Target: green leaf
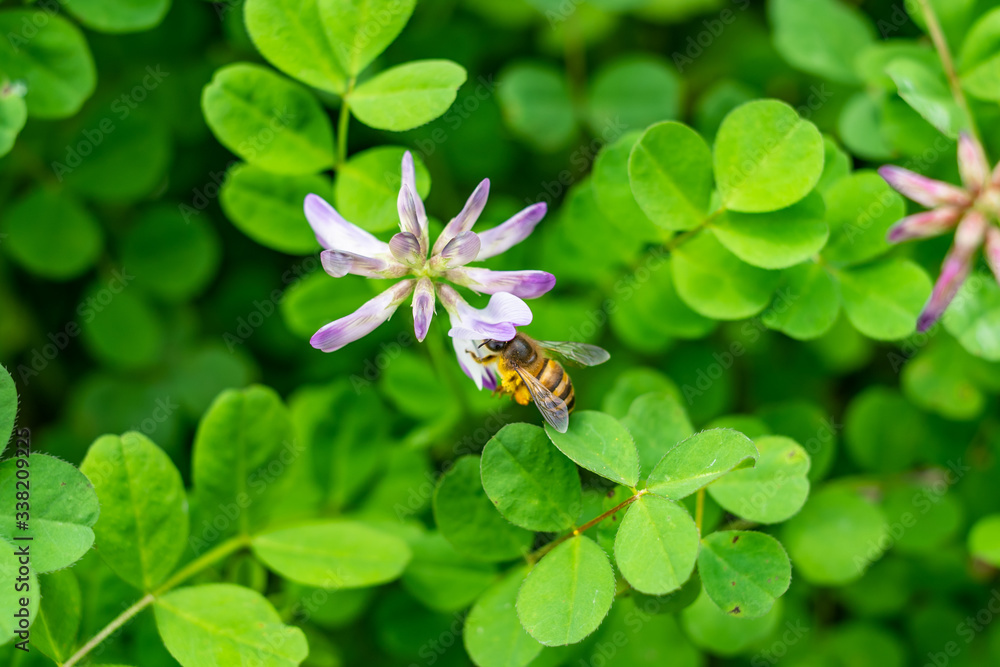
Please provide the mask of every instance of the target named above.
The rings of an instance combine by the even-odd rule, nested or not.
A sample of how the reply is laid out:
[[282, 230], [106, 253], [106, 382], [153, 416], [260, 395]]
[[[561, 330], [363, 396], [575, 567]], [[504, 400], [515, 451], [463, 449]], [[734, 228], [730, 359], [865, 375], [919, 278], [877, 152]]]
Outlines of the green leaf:
[[784, 436], [763, 436], [754, 442], [761, 455], [755, 467], [734, 471], [708, 487], [709, 494], [723, 508], [747, 520], [768, 524], [782, 522], [799, 512], [808, 497], [810, 485], [807, 476], [810, 460], [805, 450], [793, 440]]
[[121, 256], [122, 264], [142, 276], [141, 287], [166, 300], [176, 302], [190, 299], [205, 289], [215, 275], [221, 255], [220, 241], [211, 226], [199, 219], [187, 220], [182, 212], [173, 207], [163, 207], [152, 209], [133, 225], [122, 241]]
[[689, 513], [682, 505], [662, 497], [648, 493], [641, 496], [629, 506], [617, 534], [614, 545], [615, 558], [621, 572], [632, 587], [641, 592], [652, 595], [663, 595], [678, 589], [691, 575], [698, 555], [699, 543], [699, 531]]
[[537, 641], [548, 646], [560, 646], [579, 642], [596, 630], [610, 609], [614, 599], [615, 577], [607, 556], [594, 541], [584, 536], [575, 536], [559, 545], [543, 557], [527, 576], [518, 593], [516, 604], [517, 614], [525, 630]]
[[838, 133], [845, 146], [854, 154], [866, 159], [882, 161], [890, 159], [894, 154], [895, 150], [885, 126], [884, 111], [882, 101], [886, 94], [866, 91], [854, 94], [846, 103], [840, 113], [837, 124]]
[[112, 33], [125, 33], [145, 31], [158, 25], [162, 21], [171, 5], [171, 0], [65, 0], [66, 9], [84, 25], [99, 32]]
[[[915, 404], [926, 410], [938, 413], [946, 418], [958, 421], [975, 419], [982, 411], [986, 403], [986, 398], [976, 381], [976, 368], [986, 370], [987, 365], [970, 354], [949, 335], [939, 335], [918, 355], [904, 365], [901, 376], [901, 385], [907, 397]], [[987, 371], [992, 374], [996, 372], [994, 368]]]
[[840, 311], [838, 284], [824, 267], [814, 262], [807, 262], [784, 270], [776, 292], [779, 296], [761, 316], [765, 325], [798, 340], [811, 340], [819, 337], [832, 328]]
[[101, 228], [97, 222], [70, 193], [38, 187], [5, 210], [2, 219], [2, 229], [7, 235], [3, 245], [12, 258], [31, 272], [49, 279], [66, 280], [77, 277], [93, 265], [102, 251], [103, 243]]
[[497, 579], [495, 568], [491, 565], [464, 557], [458, 553], [446, 539], [437, 532], [421, 536], [411, 544], [413, 556], [402, 576], [402, 584], [407, 591], [430, 609], [443, 612], [457, 612], [466, 608]]
[[[61, 665], [73, 654], [81, 621], [82, 610], [80, 585], [73, 570], [67, 569], [48, 573], [40, 578], [39, 585], [43, 593], [35, 622], [32, 626], [30, 640], [32, 645]], [[0, 641], [2, 641], [2, 630], [0, 630]]]
[[719, 128], [714, 149], [714, 171], [723, 204], [727, 209], [749, 213], [769, 212], [785, 208], [801, 200], [816, 186], [823, 171], [825, 149], [822, 135], [812, 123], [801, 118], [791, 106], [776, 100], [761, 100], [744, 104], [730, 113]]
[[180, 588], [158, 597], [154, 604], [156, 624], [164, 644], [174, 658], [184, 667], [204, 666], [208, 656], [212, 664], [224, 665], [251, 664], [269, 667], [291, 667], [300, 664], [308, 654], [306, 639], [300, 628], [284, 625], [271, 603], [258, 593], [244, 587], [221, 583]]
[[259, 65], [239, 63], [226, 66], [216, 71], [211, 82], [203, 90], [201, 104], [207, 123], [220, 142], [234, 153], [248, 162], [277, 173], [288, 174], [310, 174], [332, 167], [335, 161], [333, 150], [333, 133], [329, 119], [315, 97], [301, 86]]
[[143, 434], [130, 432], [120, 436], [107, 435], [97, 439], [91, 446], [80, 468], [92, 482], [102, 509], [94, 530], [98, 552], [107, 565], [120, 577], [142, 591], [150, 592], [172, 572], [187, 546], [189, 520], [186, 495], [180, 473], [166, 454]]
[[16, 421], [18, 412], [18, 397], [16, 387], [12, 377], [4, 367], [0, 365], [0, 454], [2, 454], [10, 441]]
[[278, 461], [284, 463], [290, 453], [293, 461], [300, 451], [292, 445], [293, 431], [288, 411], [275, 391], [262, 385], [240, 390], [228, 390], [219, 395], [202, 418], [195, 435], [192, 458], [193, 491], [200, 520], [192, 521], [196, 533], [206, 523], [212, 525], [220, 538], [237, 533], [246, 535], [264, 524], [270, 510], [268, 500], [279, 486], [273, 479], [274, 474], [262, 475], [268, 465]]
[[[635, 592], [631, 592], [618, 598], [606, 621], [601, 628], [590, 651], [589, 659], [581, 663], [578, 659], [576, 667], [587, 665], [606, 667], [628, 667], [658, 665], [674, 667], [697, 667], [703, 664], [705, 659], [683, 633], [675, 616], [669, 609], [671, 604], [667, 599], [679, 594], [680, 591], [665, 598], [654, 597]], [[701, 589], [700, 583], [695, 576], [690, 580], [698, 583], [694, 594], [696, 598]], [[606, 662], [599, 659], [608, 656]]]
[[911, 261], [890, 259], [882, 262], [836, 272], [835, 276], [839, 279], [844, 309], [852, 325], [863, 334], [876, 340], [898, 340], [912, 333], [915, 329], [917, 316], [931, 292], [931, 281], [923, 269]]
[[576, 122], [568, 87], [561, 71], [547, 64], [535, 63], [519, 63], [509, 67], [502, 72], [497, 83], [497, 92], [504, 120], [514, 134], [545, 152], [552, 152], [566, 145], [575, 134]]
[[560, 433], [547, 424], [544, 428], [550, 440], [560, 451], [582, 467], [612, 481], [631, 487], [637, 486], [639, 475], [639, 458], [631, 436], [622, 424], [609, 415], [595, 411], [582, 411], [571, 414], [567, 433]]
[[628, 167], [630, 152], [641, 136], [641, 131], [629, 132], [604, 146], [594, 161], [591, 181], [594, 198], [601, 212], [620, 229], [632, 236], [652, 240], [661, 238], [662, 232], [644, 213], [634, 198], [628, 175]]
[[768, 613], [776, 601], [789, 587], [791, 580], [791, 564], [785, 550], [778, 541], [766, 533], [746, 531], [724, 531], [711, 534], [702, 540], [702, 548], [698, 556], [698, 568], [706, 593], [721, 610], [731, 615], [746, 618], [757, 618]]
[[533, 537], [532, 533], [507, 522], [492, 503], [484, 490], [480, 477], [480, 458], [473, 456], [463, 456], [440, 478], [434, 492], [433, 507], [436, 526], [460, 553], [486, 561], [502, 561], [520, 557], [530, 549]]
[[[13, 633], [24, 629], [19, 627], [20, 618], [14, 616], [22, 609], [20, 601], [24, 596], [28, 598], [27, 612], [29, 624], [35, 621], [39, 610], [40, 591], [35, 567], [29, 567], [26, 581], [20, 582], [27, 585], [27, 590], [17, 591], [12, 583], [16, 581], [19, 574], [20, 563], [13, 544], [5, 540], [0, 540], [0, 579], [9, 585], [0, 587], [0, 646], [17, 637], [19, 642], [21, 638]], [[32, 630], [32, 641], [37, 630]], [[34, 543], [30, 550], [34, 555]]]
[[969, 127], [969, 121], [953, 97], [941, 73], [916, 60], [902, 58], [894, 61], [886, 68], [886, 72], [896, 84], [900, 96], [926, 120], [948, 137], [957, 138], [960, 131]]
[[27, 118], [27, 108], [23, 96], [15, 93], [6, 93], [0, 92], [0, 157], [6, 155], [12, 148], [18, 135], [25, 125]]
[[1000, 515], [994, 514], [980, 519], [973, 525], [970, 531], [968, 541], [968, 548], [971, 555], [981, 561], [995, 567], [1000, 566]]
[[331, 589], [374, 586], [394, 580], [400, 576], [411, 558], [411, 551], [405, 540], [357, 521], [333, 520], [270, 531], [253, 537], [251, 543], [254, 554], [270, 569], [284, 577], [305, 585]]
[[723, 611], [715, 604], [704, 589], [695, 602], [681, 612], [682, 625], [691, 641], [699, 647], [716, 655], [731, 657], [750, 650], [754, 646], [762, 642], [774, 632], [782, 618], [782, 605], [780, 601], [764, 616], [756, 618], [738, 617]]
[[759, 268], [746, 263], [723, 246], [713, 234], [702, 232], [674, 250], [672, 262], [673, 275], [677, 290], [683, 301], [700, 314], [714, 319], [733, 320], [742, 319], [757, 314], [767, 306], [781, 277], [780, 273]]
[[842, 585], [860, 578], [870, 564], [878, 559], [889, 544], [886, 518], [880, 509], [857, 491], [843, 486], [828, 486], [813, 494], [800, 513], [783, 527], [781, 538], [799, 574], [807, 581], [816, 585]]
[[851, 157], [830, 137], [824, 134], [824, 168], [823, 173], [817, 185], [817, 190], [825, 195], [832, 185], [851, 173], [853, 163]]
[[480, 667], [513, 667], [519, 665], [527, 665], [543, 650], [543, 646], [529, 635], [520, 624], [515, 607], [518, 592], [525, 577], [526, 568], [520, 567], [512, 570], [480, 596], [467, 615], [463, 629], [464, 646], [472, 660]]
[[94, 63], [84, 35], [74, 24], [55, 13], [45, 13], [43, 25], [37, 25], [38, 14], [36, 9], [8, 9], [0, 13], [0, 33], [6, 36], [0, 42], [0, 70], [12, 81], [23, 80], [27, 88], [26, 103], [28, 115], [40, 118], [64, 118], [74, 115], [95, 90], [96, 74]]
[[126, 369], [135, 369], [148, 367], [160, 361], [165, 340], [163, 328], [157, 312], [142, 296], [133, 291], [121, 291], [134, 277], [124, 269], [112, 271], [112, 276], [106, 284], [95, 283], [90, 286], [81, 302], [86, 305], [80, 313], [83, 317], [82, 328], [83, 339], [92, 355], [109, 366]]
[[948, 548], [964, 524], [965, 510], [956, 493], [949, 493], [939, 481], [916, 480], [911, 482], [905, 482], [888, 491], [884, 498], [883, 509], [889, 522], [898, 532], [901, 525], [905, 529], [894, 536], [893, 548], [903, 554], [930, 555]]
[[552, 446], [543, 429], [529, 424], [517, 423], [504, 426], [487, 444], [482, 453], [481, 473], [484, 489], [501, 514], [511, 523], [533, 531], [554, 532], [573, 527], [582, 505], [581, 486], [576, 465]]
[[617, 137], [626, 129], [642, 129], [657, 121], [679, 118], [681, 103], [681, 81], [675, 72], [663, 59], [646, 55], [630, 55], [611, 61], [596, 72], [589, 93], [589, 121], [594, 134], [606, 138], [610, 135]]
[[848, 452], [852, 460], [863, 469], [879, 473], [900, 473], [912, 466], [917, 455], [912, 444], [923, 441], [928, 426], [923, 414], [912, 405], [896, 390], [872, 385], [853, 398], [847, 408], [845, 416], [845, 439]]
[[973, 26], [963, 40], [959, 57], [959, 68], [963, 88], [976, 98], [989, 101], [1000, 101], [1000, 7], [983, 14]]
[[[81, 558], [94, 544], [94, 532], [91, 528], [97, 520], [100, 510], [97, 496], [88, 478], [71, 464], [46, 454], [33, 453], [28, 457], [11, 458], [0, 464], [0, 497], [9, 499], [7, 503], [0, 507], [0, 537], [14, 543], [14, 537], [30, 537], [31, 570], [40, 574], [68, 567]], [[15, 505], [16, 493], [25, 491], [24, 484], [29, 485], [30, 505], [27, 530], [17, 529], [16, 522], [25, 518], [17, 518]], [[26, 467], [18, 464], [22, 461], [28, 462]]]
[[320, 246], [303, 213], [303, 203], [307, 194], [316, 194], [329, 201], [333, 190], [330, 180], [324, 175], [289, 175], [275, 174], [255, 165], [240, 163], [231, 168], [221, 188], [220, 201], [223, 210], [236, 227], [256, 242], [277, 251], [299, 255], [314, 254], [320, 250]]
[[639, 455], [641, 471], [651, 471], [667, 452], [694, 433], [693, 427], [683, 407], [677, 397], [666, 393], [651, 393], [640, 396], [633, 401], [626, 415], [621, 421], [633, 437]]
[[320, 16], [328, 39], [341, 65], [349, 75], [355, 76], [360, 73], [395, 40], [407, 23], [415, 7], [416, 0], [319, 0]]
[[703, 139], [692, 129], [678, 122], [666, 121], [650, 126], [631, 150], [628, 167], [629, 179], [636, 202], [651, 221], [665, 230], [689, 230], [701, 224], [708, 213], [712, 189], [712, 160], [711, 151]]
[[329, 39], [321, 13], [320, 0], [246, 0], [243, 11], [247, 31], [258, 51], [273, 65], [290, 76], [311, 86], [333, 93], [342, 93], [346, 88], [347, 76], [340, 65], [336, 49]]
[[803, 446], [810, 458], [808, 477], [811, 483], [821, 479], [826, 475], [836, 456], [838, 434], [843, 425], [835, 422], [828, 410], [809, 400], [803, 399], [793, 399], [787, 401], [762, 407], [756, 414], [764, 421], [774, 435], [788, 436]]
[[361, 122], [373, 128], [394, 131], [405, 131], [421, 126], [443, 115], [455, 100], [458, 88], [465, 82], [467, 75], [464, 68], [450, 60], [418, 60], [394, 67], [381, 73], [357, 87], [348, 97], [351, 110]]
[[966, 350], [973, 355], [989, 361], [1000, 361], [1000, 289], [991, 276], [974, 275], [966, 280], [943, 316], [943, 323], [946, 330], [953, 335]]
[[874, 33], [869, 19], [858, 10], [837, 0], [812, 0], [806, 3], [799, 0], [773, 0], [769, 6], [769, 17], [774, 29], [774, 46], [784, 59], [800, 70], [841, 83], [854, 84], [860, 82], [853, 64], [858, 53], [874, 41]]
[[819, 194], [811, 193], [803, 200], [787, 208], [767, 213], [740, 213], [726, 210], [709, 224], [714, 234], [724, 246], [745, 262], [758, 267], [769, 269], [786, 268], [802, 262], [816, 254], [826, 243], [829, 231], [824, 219], [825, 207], [823, 199]]
[[[401, 182], [401, 161], [407, 149], [393, 146], [379, 146], [355, 154], [338, 168], [334, 191], [337, 209], [346, 219], [371, 232], [379, 232], [398, 229], [399, 221], [397, 198]], [[419, 154], [415, 154], [413, 158], [417, 191], [422, 198], [426, 198], [432, 188], [428, 170]]]
[[726, 428], [716, 428], [697, 433], [671, 448], [655, 466], [649, 476], [646, 488], [651, 492], [677, 501], [688, 496], [733, 470], [754, 465], [759, 457], [757, 448], [752, 441], [740, 432]]
[[874, 171], [860, 171], [843, 178], [831, 186], [824, 196], [827, 202], [827, 220], [830, 225], [830, 239], [821, 254], [827, 261], [841, 265], [851, 265], [865, 262], [885, 253], [890, 247], [886, 239], [886, 234], [890, 226], [906, 215], [905, 201]]

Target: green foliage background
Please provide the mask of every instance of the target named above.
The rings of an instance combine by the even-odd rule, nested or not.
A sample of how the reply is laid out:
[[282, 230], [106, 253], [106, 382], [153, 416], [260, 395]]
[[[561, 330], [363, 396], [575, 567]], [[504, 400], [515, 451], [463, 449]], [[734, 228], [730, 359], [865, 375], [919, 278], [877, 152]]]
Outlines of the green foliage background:
[[[913, 327], [949, 243], [948, 237], [890, 248], [887, 227], [915, 209], [872, 170], [890, 162], [957, 184], [957, 132], [977, 125], [989, 156], [1000, 157], [1000, 3], [990, 0], [930, 0], [952, 50], [973, 117], [952, 98], [917, 2], [814, 0], [250, 0], [243, 2], [68, 0], [63, 4], [0, 5], [0, 362], [0, 438], [16, 426], [32, 431], [32, 653], [13, 648], [14, 593], [0, 590], [0, 658], [9, 665], [60, 665], [132, 604], [141, 609], [78, 664], [467, 665], [988, 665], [1000, 663], [1000, 526], [998, 396], [1000, 392], [1000, 290], [985, 267], [978, 267], [940, 325], [921, 335]], [[480, 179], [491, 178], [492, 194], [479, 227], [486, 228], [541, 200], [550, 211], [533, 236], [487, 266], [551, 271], [556, 290], [532, 302], [534, 338], [594, 342], [611, 351], [610, 363], [573, 372], [579, 409], [565, 435], [539, 428], [537, 411], [475, 391], [446, 351], [442, 308], [426, 342], [415, 344], [408, 309], [348, 349], [325, 355], [307, 344], [318, 327], [351, 311], [384, 287], [359, 277], [327, 277], [301, 206], [306, 193], [321, 194], [350, 220], [385, 238], [395, 229], [400, 158], [411, 149], [433, 228], [456, 213]], [[13, 538], [16, 464], [9, 446], [0, 467], [0, 542]], [[0, 544], [0, 581], [12, 581], [18, 565]]]

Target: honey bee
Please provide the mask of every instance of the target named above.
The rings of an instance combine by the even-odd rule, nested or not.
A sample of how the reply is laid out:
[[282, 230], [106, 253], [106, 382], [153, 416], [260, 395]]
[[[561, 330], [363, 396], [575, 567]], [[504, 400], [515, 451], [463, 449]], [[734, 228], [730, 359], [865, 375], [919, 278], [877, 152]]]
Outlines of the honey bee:
[[501, 381], [497, 389], [499, 393], [511, 394], [516, 402], [524, 406], [533, 401], [546, 421], [559, 432], [565, 433], [568, 427], [568, 417], [575, 405], [575, 394], [572, 383], [562, 364], [545, 353], [551, 352], [577, 364], [588, 366], [600, 364], [608, 360], [610, 356], [606, 350], [597, 346], [576, 342], [536, 341], [519, 331], [511, 341], [485, 340], [477, 348], [485, 347], [491, 354], [481, 357], [473, 353], [480, 364], [495, 364]]

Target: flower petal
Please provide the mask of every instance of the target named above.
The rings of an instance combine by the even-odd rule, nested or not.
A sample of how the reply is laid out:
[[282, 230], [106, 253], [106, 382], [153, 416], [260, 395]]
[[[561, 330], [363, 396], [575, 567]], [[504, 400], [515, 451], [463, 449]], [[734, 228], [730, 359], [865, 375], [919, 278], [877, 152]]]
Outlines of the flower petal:
[[440, 285], [442, 302], [450, 314], [452, 325], [449, 335], [456, 338], [474, 339], [478, 340], [487, 339], [506, 341], [512, 339], [516, 332], [515, 327], [529, 324], [533, 317], [530, 309], [520, 298], [508, 293], [499, 293], [492, 296], [486, 308], [481, 310], [471, 306], [449, 285]]
[[891, 243], [897, 243], [902, 241], [920, 238], [927, 238], [939, 235], [953, 228], [961, 215], [961, 210], [949, 207], [943, 207], [905, 217], [894, 224], [887, 232], [887, 240]]
[[1000, 228], [990, 225], [987, 230], [985, 239], [984, 254], [986, 261], [999, 283], [1000, 281]]
[[931, 179], [906, 169], [890, 165], [881, 167], [878, 172], [889, 185], [908, 198], [928, 208], [935, 208], [942, 205], [947, 206], [966, 207], [971, 203], [971, 197], [965, 191], [950, 184]]
[[470, 231], [463, 231], [446, 244], [440, 255], [432, 258], [432, 263], [438, 266], [440, 270], [460, 267], [476, 259], [481, 247], [481, 243], [477, 233]]
[[434, 314], [435, 293], [432, 281], [426, 277], [421, 277], [417, 283], [414, 294], [412, 305], [415, 334], [418, 342], [422, 342], [428, 333], [429, 327]]
[[392, 256], [399, 262], [409, 267], [418, 268], [423, 265], [426, 256], [421, 251], [419, 240], [411, 232], [399, 232], [392, 237], [388, 245]]
[[443, 248], [454, 238], [463, 232], [471, 230], [481, 214], [488, 199], [490, 183], [489, 179], [484, 179], [471, 194], [462, 210], [445, 227], [434, 244], [432, 255], [436, 255], [442, 252]]
[[350, 343], [363, 337], [388, 320], [398, 307], [412, 291], [414, 286], [414, 280], [404, 280], [394, 285], [364, 304], [353, 313], [325, 325], [314, 334], [310, 340], [312, 346], [325, 352], [331, 352], [339, 349]]
[[316, 194], [310, 194], [305, 197], [304, 206], [305, 215], [314, 232], [319, 243], [328, 250], [337, 250], [368, 257], [376, 257], [388, 254], [389, 250], [387, 244], [361, 228], [347, 221], [328, 203]]
[[496, 387], [496, 379], [491, 370], [476, 360], [480, 358], [476, 353], [478, 341], [469, 339], [452, 338], [453, 347], [459, 364], [464, 373], [473, 381], [480, 390], [485, 387], [492, 390]]
[[445, 271], [445, 277], [451, 282], [468, 287], [474, 291], [481, 293], [494, 294], [501, 292], [507, 292], [521, 298], [535, 298], [544, 294], [554, 287], [556, 280], [555, 276], [547, 272], [530, 270], [522, 271], [497, 271], [481, 268], [464, 267]]
[[967, 188], [977, 192], [982, 189], [990, 175], [990, 171], [984, 151], [980, 143], [969, 134], [963, 131], [959, 137], [958, 150], [958, 164], [963, 182]]
[[931, 295], [918, 319], [917, 330], [922, 333], [932, 326], [942, 315], [953, 299], [970, 272], [975, 251], [982, 242], [987, 226], [987, 219], [979, 211], [970, 211], [960, 223], [955, 236], [955, 242], [945, 259], [940, 276], [935, 284]]
[[370, 278], [396, 278], [406, 274], [409, 270], [398, 262], [377, 258], [371, 258], [340, 251], [325, 250], [320, 253], [321, 262], [325, 271], [330, 275], [337, 278], [352, 274]]
[[401, 185], [397, 201], [401, 231], [410, 233], [420, 240], [422, 249], [425, 256], [429, 244], [428, 237], [428, 223], [424, 205], [416, 188], [414, 163], [412, 155], [408, 150], [403, 156], [401, 169], [402, 173]]
[[542, 202], [527, 207], [503, 223], [493, 228], [480, 233], [481, 247], [477, 260], [483, 260], [500, 254], [527, 238], [545, 215], [547, 211], [547, 204]]

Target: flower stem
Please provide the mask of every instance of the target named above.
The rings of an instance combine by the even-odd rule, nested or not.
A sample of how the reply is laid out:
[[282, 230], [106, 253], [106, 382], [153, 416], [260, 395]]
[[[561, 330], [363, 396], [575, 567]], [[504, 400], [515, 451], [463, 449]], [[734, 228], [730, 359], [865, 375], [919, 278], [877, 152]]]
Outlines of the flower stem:
[[114, 619], [84, 645], [64, 663], [62, 667], [71, 667], [76, 664], [133, 617], [154, 602], [157, 597], [162, 595], [191, 577], [249, 544], [249, 538], [243, 534], [224, 542], [188, 564], [154, 591], [148, 593]]
[[581, 526], [526, 555], [526, 560], [532, 565], [537, 562], [545, 555], [559, 545], [569, 539], [582, 534], [605, 519], [634, 502], [639, 498], [647, 493], [646, 488], [638, 491], [632, 496], [613, 508], [592, 519]]
[[966, 115], [969, 125], [969, 130], [977, 141], [982, 145], [981, 136], [967, 99], [961, 85], [947, 41], [939, 21], [933, 8], [928, 0], [918, 0], [926, 21], [929, 34], [937, 52], [954, 98], [956, 102]]
[[347, 154], [349, 122], [350, 118], [350, 110], [349, 97], [354, 88], [357, 79], [353, 77], [349, 80], [347, 90], [343, 96], [338, 121], [337, 148], [337, 165], [338, 167], [346, 161]]

